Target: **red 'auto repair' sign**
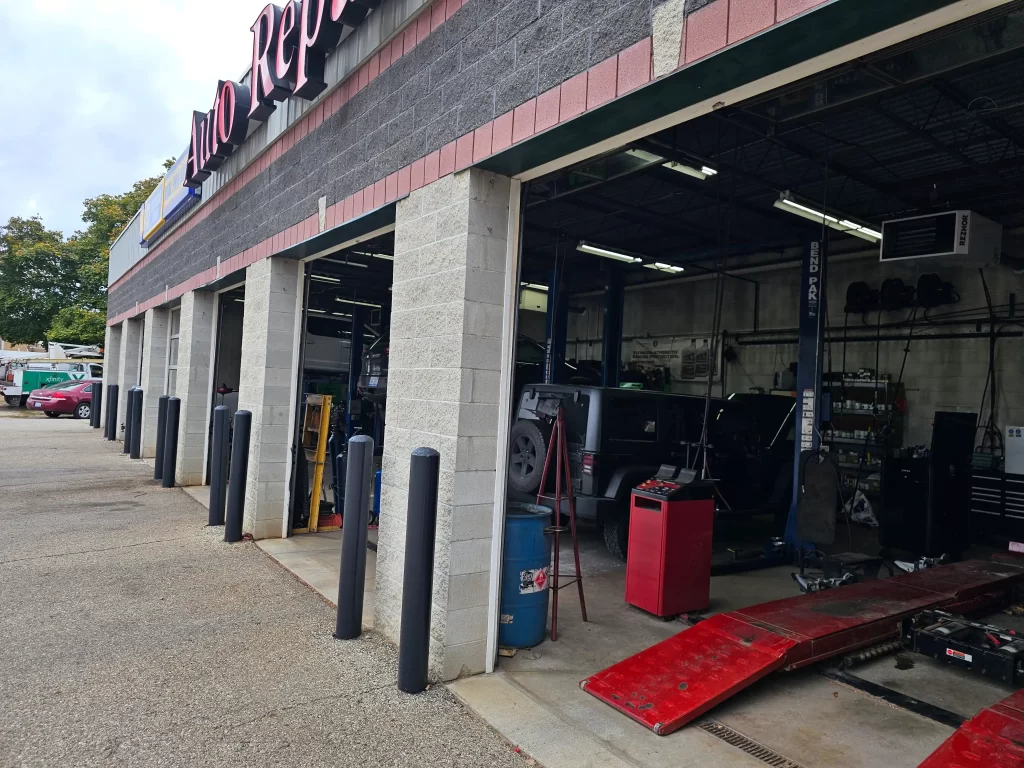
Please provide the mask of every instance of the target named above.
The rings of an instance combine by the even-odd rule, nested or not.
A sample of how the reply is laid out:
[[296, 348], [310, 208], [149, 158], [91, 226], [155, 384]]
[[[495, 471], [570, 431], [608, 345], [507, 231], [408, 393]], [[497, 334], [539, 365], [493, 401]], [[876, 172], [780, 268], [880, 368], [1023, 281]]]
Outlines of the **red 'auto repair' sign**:
[[250, 120], [265, 121], [276, 108], [276, 103], [295, 95], [308, 100], [313, 99], [325, 89], [324, 70], [327, 55], [339, 42], [345, 26], [356, 27], [364, 20], [368, 12], [379, 5], [380, 0], [291, 0], [282, 7], [270, 4], [265, 7], [251, 27], [253, 34], [253, 51], [250, 87], [231, 81], [219, 81], [213, 107], [208, 113], [194, 112], [185, 186], [198, 187], [246, 139]]

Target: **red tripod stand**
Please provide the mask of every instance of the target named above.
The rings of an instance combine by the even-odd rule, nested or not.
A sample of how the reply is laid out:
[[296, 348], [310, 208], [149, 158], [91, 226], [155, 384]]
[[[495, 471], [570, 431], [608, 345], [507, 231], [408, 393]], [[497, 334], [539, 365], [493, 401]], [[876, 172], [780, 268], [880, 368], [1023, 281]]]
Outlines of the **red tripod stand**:
[[[550, 528], [554, 537], [554, 563], [552, 571], [552, 602], [551, 635], [552, 642], [557, 640], [558, 595], [560, 589], [573, 583], [577, 584], [583, 622], [587, 622], [587, 617], [580, 564], [575, 511], [575, 499], [573, 493], [565, 430], [564, 407], [559, 402], [555, 421], [549, 444], [540, 486], [538, 490], [537, 505], [541, 504], [552, 459], [555, 458], [554, 525]], [[561, 511], [563, 495], [563, 482], [569, 510], [569, 528], [572, 538], [575, 566], [575, 575], [564, 575], [572, 580], [560, 585], [560, 536], [566, 529], [561, 523]]]

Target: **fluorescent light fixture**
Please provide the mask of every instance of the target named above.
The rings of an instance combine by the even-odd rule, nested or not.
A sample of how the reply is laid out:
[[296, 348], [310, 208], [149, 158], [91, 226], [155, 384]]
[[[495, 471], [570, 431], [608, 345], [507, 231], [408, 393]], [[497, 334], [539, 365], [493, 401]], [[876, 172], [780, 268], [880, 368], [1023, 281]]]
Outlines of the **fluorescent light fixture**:
[[394, 256], [392, 255], [381, 253], [373, 253], [369, 256], [383, 260], [394, 261]]
[[535, 290], [544, 292], [548, 292], [549, 288], [547, 286], [540, 284], [524, 282], [521, 282], [521, 287]]
[[674, 161], [668, 161], [664, 158], [648, 151], [636, 149], [626, 150], [626, 154], [630, 156], [651, 164], [660, 163], [664, 167], [700, 180], [705, 180], [709, 177], [717, 174], [718, 171], [706, 165], [701, 167], [700, 169]]
[[338, 302], [351, 304], [355, 305], [366, 306], [374, 308], [381, 308], [382, 304], [366, 302], [351, 299], [339, 298], [334, 299]]
[[351, 318], [351, 314], [346, 313], [332, 312], [331, 311], [331, 315], [338, 317], [349, 318]]
[[774, 203], [774, 207], [804, 218], [819, 224], [823, 224], [837, 231], [847, 233], [873, 243], [881, 242], [882, 234], [878, 230], [845, 217], [839, 218], [828, 214], [814, 207], [810, 204], [796, 197], [790, 191], [784, 191]]
[[656, 262], [642, 265], [646, 268], [653, 269], [668, 273], [677, 273], [685, 271], [683, 267], [668, 264], [660, 262]]
[[578, 251], [611, 259], [627, 263], [642, 263], [642, 259], [627, 254], [590, 244], [582, 240], [577, 247]]
[[239, 303], [243, 303], [244, 305], [244, 299], [236, 298], [235, 297], [234, 301]]
[[368, 268], [368, 265], [357, 262], [352, 262], [347, 259], [343, 261], [341, 260], [324, 258], [321, 260], [345, 266], [361, 268]]
[[320, 275], [311, 275], [311, 280], [330, 283], [339, 283], [342, 281], [337, 278]]
[[315, 313], [322, 314], [326, 313], [326, 310], [310, 308], [308, 311], [310, 313]]

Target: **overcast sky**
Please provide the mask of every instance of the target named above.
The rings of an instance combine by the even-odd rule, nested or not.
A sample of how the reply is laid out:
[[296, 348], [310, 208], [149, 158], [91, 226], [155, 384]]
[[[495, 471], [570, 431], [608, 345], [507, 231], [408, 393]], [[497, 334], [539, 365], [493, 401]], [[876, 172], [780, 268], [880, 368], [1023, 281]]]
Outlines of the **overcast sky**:
[[135, 180], [162, 173], [161, 162], [187, 149], [192, 111], [211, 109], [218, 79], [238, 79], [249, 66], [251, 55], [251, 25], [268, 0], [0, 0], [0, 196], [0, 225], [11, 216], [41, 215], [47, 228], [63, 230], [68, 236], [81, 227], [82, 200], [99, 194], [126, 192]]

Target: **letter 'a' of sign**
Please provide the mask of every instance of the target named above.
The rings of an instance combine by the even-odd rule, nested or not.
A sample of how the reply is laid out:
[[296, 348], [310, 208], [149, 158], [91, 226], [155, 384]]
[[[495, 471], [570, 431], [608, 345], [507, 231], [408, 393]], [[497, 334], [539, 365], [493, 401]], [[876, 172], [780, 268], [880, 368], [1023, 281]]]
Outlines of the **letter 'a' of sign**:
[[250, 120], [263, 122], [276, 110], [276, 104], [293, 95], [311, 101], [326, 89], [325, 66], [327, 55], [341, 40], [345, 27], [358, 27], [371, 10], [379, 6], [380, 0], [290, 0], [281, 7], [268, 3], [251, 27], [253, 38], [252, 66], [249, 87], [232, 81], [219, 82], [214, 107], [208, 113], [193, 112], [192, 132], [184, 185], [195, 189], [232, 154], [248, 135]]

